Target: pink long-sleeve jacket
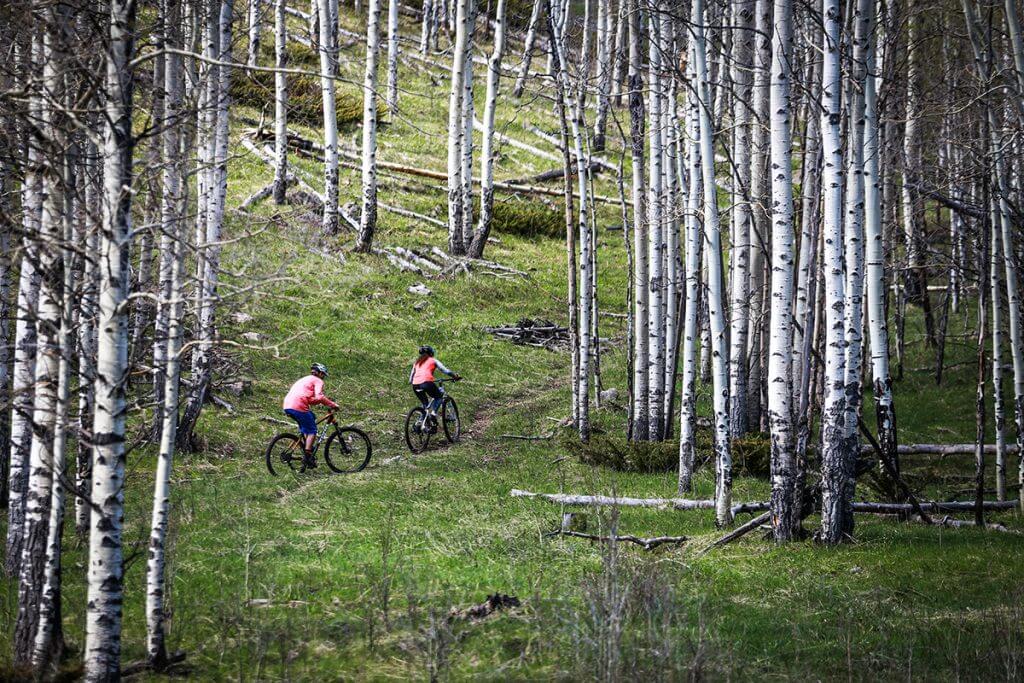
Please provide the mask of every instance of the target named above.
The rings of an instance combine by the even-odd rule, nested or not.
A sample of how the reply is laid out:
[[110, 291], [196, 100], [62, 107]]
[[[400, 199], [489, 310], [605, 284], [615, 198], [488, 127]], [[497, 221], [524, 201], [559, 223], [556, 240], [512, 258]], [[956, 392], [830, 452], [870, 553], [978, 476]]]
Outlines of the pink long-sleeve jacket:
[[310, 411], [310, 405], [321, 404], [333, 408], [338, 408], [337, 404], [323, 394], [324, 380], [309, 374], [294, 383], [283, 401], [283, 410]]

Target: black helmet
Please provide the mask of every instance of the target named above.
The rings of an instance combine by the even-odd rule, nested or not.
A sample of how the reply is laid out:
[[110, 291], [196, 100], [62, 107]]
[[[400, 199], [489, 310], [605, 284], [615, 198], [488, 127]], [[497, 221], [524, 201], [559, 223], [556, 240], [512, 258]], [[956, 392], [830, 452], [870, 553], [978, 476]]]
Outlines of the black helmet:
[[310, 370], [313, 371], [319, 372], [326, 376], [329, 374], [326, 366], [320, 363], [312, 363]]
[[424, 345], [419, 348], [419, 354], [422, 355], [434, 356], [435, 352], [432, 346]]

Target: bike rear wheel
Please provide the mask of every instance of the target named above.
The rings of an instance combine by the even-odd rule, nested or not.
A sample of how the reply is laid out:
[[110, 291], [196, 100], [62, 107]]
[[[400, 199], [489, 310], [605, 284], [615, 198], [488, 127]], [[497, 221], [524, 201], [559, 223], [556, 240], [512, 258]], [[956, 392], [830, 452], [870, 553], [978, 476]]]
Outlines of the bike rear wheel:
[[405, 424], [405, 438], [409, 448], [412, 453], [419, 453], [425, 450], [430, 440], [431, 434], [429, 429], [423, 429], [426, 425], [426, 418], [427, 414], [424, 408], [420, 407], [416, 407], [409, 411]]
[[353, 473], [363, 470], [369, 462], [372, 454], [372, 445], [368, 436], [358, 428], [352, 427], [338, 428], [327, 440], [324, 455], [325, 460], [329, 468], [336, 473]]
[[446, 397], [442, 405], [441, 414], [445, 435], [449, 443], [454, 443], [458, 441], [461, 435], [461, 425], [459, 413], [456, 402], [451, 397]]
[[291, 433], [282, 433], [273, 438], [268, 446], [265, 456], [267, 469], [271, 475], [278, 476], [276, 467], [282, 471], [290, 470], [294, 472], [304, 472], [304, 465], [303, 461], [304, 455], [300, 438], [296, 435]]

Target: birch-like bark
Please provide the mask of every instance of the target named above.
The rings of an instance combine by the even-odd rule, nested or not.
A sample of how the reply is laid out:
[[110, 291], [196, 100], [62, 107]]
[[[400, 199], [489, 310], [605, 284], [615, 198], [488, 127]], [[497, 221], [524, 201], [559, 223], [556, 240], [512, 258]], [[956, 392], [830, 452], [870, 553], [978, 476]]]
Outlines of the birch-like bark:
[[793, 325], [792, 320], [792, 302], [794, 290], [794, 208], [792, 175], [791, 94], [793, 74], [793, 9], [791, 0], [777, 0], [774, 4], [774, 25], [770, 93], [771, 129], [772, 243], [771, 311], [768, 370], [768, 410], [771, 435], [771, 516], [774, 539], [778, 542], [788, 542], [796, 537], [801, 519], [797, 486], [797, 465], [794, 453], [792, 362]]
[[273, 196], [275, 204], [282, 205], [286, 202], [288, 168], [287, 161], [287, 115], [288, 101], [287, 78], [284, 72], [288, 65], [287, 42], [287, 0], [273, 0], [275, 9], [275, 86], [275, 155]]
[[[764, 339], [765, 330], [766, 258], [769, 241], [769, 189], [768, 160], [770, 144], [770, 82], [773, 9], [771, 0], [758, 0], [756, 7], [756, 29], [753, 84], [753, 108], [754, 124], [752, 134], [751, 175], [750, 185], [752, 217], [749, 241], [750, 248], [749, 267], [750, 277], [749, 296], [750, 300], [747, 363], [732, 372], [747, 372], [746, 394], [732, 398], [737, 410], [745, 408], [747, 416], [744, 431], [758, 428], [762, 418], [761, 392]], [[735, 427], [733, 433], [741, 433]]]
[[[7, 505], [9, 492], [10, 416], [9, 409], [11, 397], [11, 385], [10, 366], [13, 360], [13, 342], [9, 323], [14, 317], [10, 304], [12, 275], [16, 266], [12, 252], [11, 225], [4, 220], [0, 225], [0, 407], [0, 476], [0, 508]], [[0, 165], [0, 213], [8, 215], [11, 209], [8, 197], [10, 190], [10, 175], [5, 165]]]
[[648, 405], [648, 369], [649, 351], [647, 330], [649, 323], [649, 273], [647, 257], [648, 227], [646, 221], [646, 188], [644, 131], [645, 119], [643, 89], [641, 42], [642, 38], [640, 10], [637, 0], [627, 0], [629, 8], [627, 19], [629, 23], [629, 77], [628, 94], [631, 125], [630, 134], [630, 147], [632, 174], [634, 261], [634, 301], [635, 309], [633, 327], [635, 331], [633, 354], [633, 403], [631, 410], [633, 421], [633, 439], [639, 441], [647, 441], [650, 437]]
[[871, 12], [867, 18], [872, 24], [867, 33], [869, 37], [865, 59], [864, 112], [864, 213], [866, 285], [867, 305], [872, 368], [871, 372], [879, 444], [886, 458], [893, 463], [898, 463], [897, 451], [896, 416], [890, 372], [888, 324], [886, 310], [885, 243], [882, 220], [882, 192], [880, 168], [878, 93], [881, 77], [876, 71], [875, 13]]
[[[689, 492], [692, 487], [692, 477], [696, 454], [697, 405], [696, 384], [699, 371], [697, 353], [700, 342], [700, 321], [702, 270], [702, 227], [699, 220], [701, 189], [701, 165], [699, 140], [700, 112], [700, 101], [693, 91], [687, 93], [687, 138], [688, 142], [687, 167], [690, 181], [685, 218], [686, 241], [685, 300], [683, 327], [681, 410], [680, 419], [680, 456], [678, 486], [679, 493]], [[691, 40], [686, 70], [687, 82], [695, 83], [693, 48]]]
[[389, 117], [392, 122], [397, 118], [399, 94], [398, 87], [399, 41], [399, 6], [400, 0], [389, 0], [388, 7], [388, 65], [387, 96], [386, 101]]
[[618, 0], [616, 7], [616, 25], [613, 50], [611, 85], [611, 95], [614, 106], [618, 107], [622, 105], [623, 86], [628, 66], [628, 32], [627, 27], [629, 19], [627, 15], [628, 9], [628, 0]]
[[577, 223], [580, 240], [579, 356], [577, 403], [577, 431], [582, 441], [588, 441], [590, 436], [589, 399], [590, 377], [590, 361], [592, 338], [591, 318], [593, 311], [593, 280], [590, 273], [594, 263], [591, 253], [593, 247], [588, 219], [588, 176], [589, 158], [585, 151], [583, 136], [585, 124], [582, 100], [573, 96], [567, 68], [566, 53], [566, 43], [557, 25], [552, 19], [549, 4], [548, 19], [549, 29], [556, 55], [556, 74], [558, 84], [572, 114], [570, 122], [575, 157], [578, 192], [580, 198]]
[[700, 132], [702, 175], [704, 200], [703, 204], [704, 236], [708, 267], [708, 300], [712, 353], [714, 425], [714, 444], [716, 460], [716, 521], [721, 527], [732, 523], [731, 499], [732, 479], [732, 466], [729, 421], [729, 366], [727, 337], [727, 323], [723, 289], [722, 256], [714, 161], [713, 132], [711, 118], [711, 89], [708, 79], [703, 0], [693, 0], [691, 16], [695, 18], [695, 23], [691, 25], [694, 49], [697, 90], [700, 102]]
[[730, 426], [733, 438], [742, 437], [747, 431], [746, 397], [747, 387], [747, 352], [750, 312], [750, 272], [749, 268], [751, 252], [750, 236], [753, 229], [752, 207], [749, 198], [751, 186], [751, 108], [754, 43], [753, 21], [756, 3], [751, 0], [744, 0], [733, 5], [736, 34], [733, 40], [732, 78], [736, 92], [733, 101], [733, 205], [733, 239], [730, 252], [731, 279], [730, 388]]
[[[43, 194], [43, 156], [37, 136], [30, 134], [26, 142], [26, 161], [21, 193], [22, 213], [22, 253], [16, 310], [14, 361], [12, 371], [11, 443], [9, 475], [8, 522], [6, 542], [5, 567], [7, 576], [19, 577], [25, 526], [26, 495], [32, 439], [32, 416], [35, 388], [37, 329], [36, 324], [41, 272], [38, 266], [40, 256], [37, 238], [41, 229]], [[41, 38], [37, 35], [32, 39], [32, 47], [26, 56], [27, 70], [34, 73], [42, 50]], [[41, 118], [41, 98], [33, 94], [29, 99], [29, 113], [36, 122]]]
[[259, 49], [261, 44], [262, 22], [262, 0], [249, 0], [248, 25], [248, 35], [247, 66], [257, 66], [259, 59]]
[[464, 82], [469, 46], [468, 34], [469, 30], [468, 18], [472, 13], [471, 0], [457, 0], [455, 42], [453, 48], [453, 56], [449, 97], [448, 142], [448, 198], [449, 252], [453, 255], [461, 255], [465, 253], [464, 236], [462, 232], [464, 207], [462, 170], [463, 158], [463, 147], [466, 143], [463, 113]]
[[93, 433], [95, 452], [91, 498], [94, 505], [89, 546], [86, 633], [84, 652], [84, 675], [86, 682], [116, 680], [120, 677], [121, 623], [123, 599], [122, 535], [124, 507], [125, 434], [127, 358], [127, 323], [124, 304], [127, 298], [125, 287], [130, 239], [132, 160], [132, 65], [135, 3], [130, 0], [112, 0], [109, 12], [110, 32], [107, 44], [105, 83], [106, 102], [103, 140], [104, 180], [103, 219], [99, 257], [100, 285], [95, 419]]
[[822, 409], [822, 506], [821, 541], [834, 545], [843, 540], [844, 518], [846, 509], [847, 479], [852, 474], [845, 447], [845, 296], [842, 210], [843, 154], [840, 131], [841, 109], [840, 69], [840, 29], [842, 19], [839, 0], [823, 0], [823, 51], [821, 124], [823, 151], [823, 213], [824, 265], [822, 276], [825, 280], [826, 318], [824, 395]]
[[[84, 204], [86, 218], [80, 301], [78, 339], [78, 382], [79, 386], [76, 485], [79, 492], [88, 492], [91, 487], [91, 475], [93, 464], [92, 431], [94, 415], [96, 370], [98, 293], [98, 261], [101, 214], [102, 179], [97, 148], [90, 142], [85, 153]], [[76, 532], [83, 537], [89, 533], [90, 526], [91, 506], [84, 496], [78, 495], [75, 500], [75, 516]]]
[[527, 31], [524, 41], [524, 47], [522, 60], [519, 72], [512, 91], [513, 97], [520, 98], [524, 89], [532, 59], [532, 55], [537, 33], [537, 27], [539, 23], [541, 10], [544, 3], [544, 0], [534, 0], [528, 24]]
[[597, 0], [597, 23], [596, 32], [597, 54], [597, 111], [595, 117], [593, 142], [592, 149], [599, 152], [605, 150], [605, 140], [608, 114], [610, 107], [610, 95], [612, 75], [612, 55], [614, 35], [612, 29], [612, 0]]
[[467, 43], [467, 55], [464, 63], [465, 71], [463, 79], [462, 116], [463, 133], [462, 138], [460, 179], [462, 184], [460, 195], [462, 206], [460, 215], [462, 222], [460, 233], [464, 254], [468, 248], [473, 235], [474, 225], [473, 184], [472, 180], [473, 166], [473, 136], [475, 113], [475, 101], [473, 89], [474, 67], [472, 56], [472, 48], [475, 35], [476, 13], [472, 6], [467, 21], [469, 25]]
[[[849, 119], [848, 123], [845, 188], [844, 258], [846, 267], [845, 294], [845, 355], [846, 397], [844, 426], [848, 466], [854, 468], [860, 450], [858, 421], [861, 413], [862, 395], [861, 385], [863, 348], [864, 228], [864, 155], [865, 105], [863, 92], [866, 74], [865, 63], [870, 17], [874, 13], [873, 0], [856, 0], [853, 11], [853, 24], [852, 59], [848, 83], [850, 95], [848, 105]], [[844, 533], [852, 536], [854, 521], [852, 506], [856, 481], [851, 471], [847, 479], [849, 490], [844, 497], [847, 508], [843, 518]]]
[[[1015, 251], [1014, 231], [1008, 198], [1007, 169], [1003, 155], [998, 125], [991, 106], [986, 106], [990, 153], [992, 157], [992, 174], [991, 183], [995, 191], [1003, 252], [1004, 273], [1006, 282], [1008, 322], [1014, 381], [1014, 414], [1017, 435], [1019, 499], [1021, 508], [1024, 509], [1024, 410], [1024, 339], [1022, 339], [1020, 302], [1017, 262]], [[993, 66], [989, 63], [975, 6], [967, 0], [962, 1], [980, 81], [988, 83]]]
[[648, 360], [648, 427], [651, 440], [659, 441], [663, 438], [663, 417], [662, 413], [664, 389], [665, 347], [665, 231], [662, 208], [663, 196], [663, 169], [664, 149], [662, 111], [664, 98], [662, 94], [660, 9], [657, 5], [648, 11], [648, 71], [649, 75], [648, 104], [649, 121], [648, 138], [650, 157], [648, 167], [648, 197], [647, 208], [649, 237], [648, 242], [649, 291]]
[[199, 286], [197, 343], [192, 358], [189, 397], [181, 418], [177, 436], [178, 448], [191, 451], [193, 434], [212, 382], [212, 352], [216, 334], [215, 317], [218, 295], [219, 263], [222, 246], [221, 236], [226, 198], [229, 131], [229, 98], [232, 6], [231, 0], [221, 0], [215, 24], [211, 19], [211, 48], [218, 57], [218, 66], [209, 73], [209, 106], [212, 111], [209, 134], [212, 140], [212, 153], [209, 158], [210, 166], [207, 176], [209, 184], [205, 219], [197, 228], [198, 265], [201, 269]]
[[[44, 465], [50, 468], [52, 477], [47, 536], [44, 579], [39, 605], [39, 623], [34, 639], [32, 663], [35, 672], [46, 672], [53, 662], [59, 662], [65, 648], [61, 610], [62, 562], [61, 558], [65, 504], [65, 483], [67, 475], [66, 453], [69, 431], [69, 417], [71, 362], [73, 352], [76, 272], [73, 251], [67, 246], [75, 243], [77, 217], [74, 211], [78, 154], [76, 146], [65, 155], [64, 184], [66, 189], [61, 232], [65, 246], [60, 251], [60, 259], [63, 265], [60, 308], [61, 312], [57, 344], [59, 356], [56, 381], [56, 403], [53, 425], [52, 460]], [[66, 21], [66, 16], [62, 13], [57, 19]]]
[[[666, 289], [665, 362], [663, 383], [663, 437], [667, 439], [674, 437], [674, 420], [679, 349], [681, 340], [683, 292], [685, 288], [680, 239], [680, 220], [683, 198], [686, 191], [685, 164], [682, 152], [683, 136], [678, 114], [678, 80], [672, 76], [671, 65], [666, 74], [667, 86], [664, 117], [666, 124], [664, 219], [666, 223]], [[662, 16], [662, 36], [669, 36], [663, 50], [673, 60], [680, 49], [676, 44], [677, 39], [670, 15], [666, 12]]]
[[362, 179], [362, 205], [359, 234], [356, 247], [358, 251], [367, 252], [371, 249], [377, 221], [377, 174], [376, 163], [377, 141], [377, 74], [379, 55], [379, 42], [380, 0], [369, 0], [367, 15], [367, 46], [363, 93], [362, 161], [361, 167]]
[[322, 228], [324, 235], [334, 235], [338, 233], [339, 221], [338, 135], [334, 77], [337, 71], [337, 59], [338, 55], [335, 37], [336, 31], [332, 30], [337, 13], [336, 8], [338, 0], [319, 0], [320, 23], [319, 32], [320, 37], [319, 46], [323, 116], [324, 154], [324, 204], [322, 216]]
[[61, 164], [63, 147], [56, 124], [56, 113], [53, 101], [62, 99], [63, 81], [60, 60], [60, 16], [54, 10], [36, 9], [37, 15], [44, 23], [37, 68], [41, 70], [41, 116], [37, 120], [41, 160], [41, 190], [43, 199], [38, 239], [37, 266], [41, 275], [36, 323], [37, 337], [34, 383], [35, 391], [31, 420], [33, 434], [29, 454], [29, 469], [25, 497], [24, 534], [18, 578], [18, 608], [14, 634], [14, 662], [16, 666], [31, 666], [36, 634], [43, 616], [43, 593], [46, 571], [47, 545], [53, 477], [53, 442], [57, 403], [59, 366], [61, 357], [60, 340], [62, 286], [59, 245], [63, 237], [64, 190]]
[[497, 0], [494, 18], [495, 25], [493, 43], [493, 51], [488, 64], [486, 97], [483, 118], [481, 162], [480, 214], [477, 228], [467, 253], [473, 258], [482, 258], [489, 234], [493, 217], [495, 153], [493, 149], [495, 118], [501, 71], [501, 66], [505, 45], [505, 12], [506, 0]]

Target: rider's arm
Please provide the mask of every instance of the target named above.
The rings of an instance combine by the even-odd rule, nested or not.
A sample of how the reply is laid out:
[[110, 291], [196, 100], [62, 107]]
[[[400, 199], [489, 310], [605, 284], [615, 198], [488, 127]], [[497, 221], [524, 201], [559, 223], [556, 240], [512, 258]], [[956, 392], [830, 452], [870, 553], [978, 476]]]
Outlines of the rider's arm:
[[416, 368], [415, 363], [411, 366], [409, 377], [409, 383], [412, 384], [415, 373]]
[[455, 377], [458, 375], [453, 372], [446, 367], [439, 361], [435, 359], [436, 364], [436, 368], [447, 375], [451, 377]]
[[338, 404], [333, 401], [323, 394], [323, 383], [322, 380], [313, 383], [313, 396], [309, 402], [315, 404], [320, 404], [328, 406], [330, 408], [339, 408]]

